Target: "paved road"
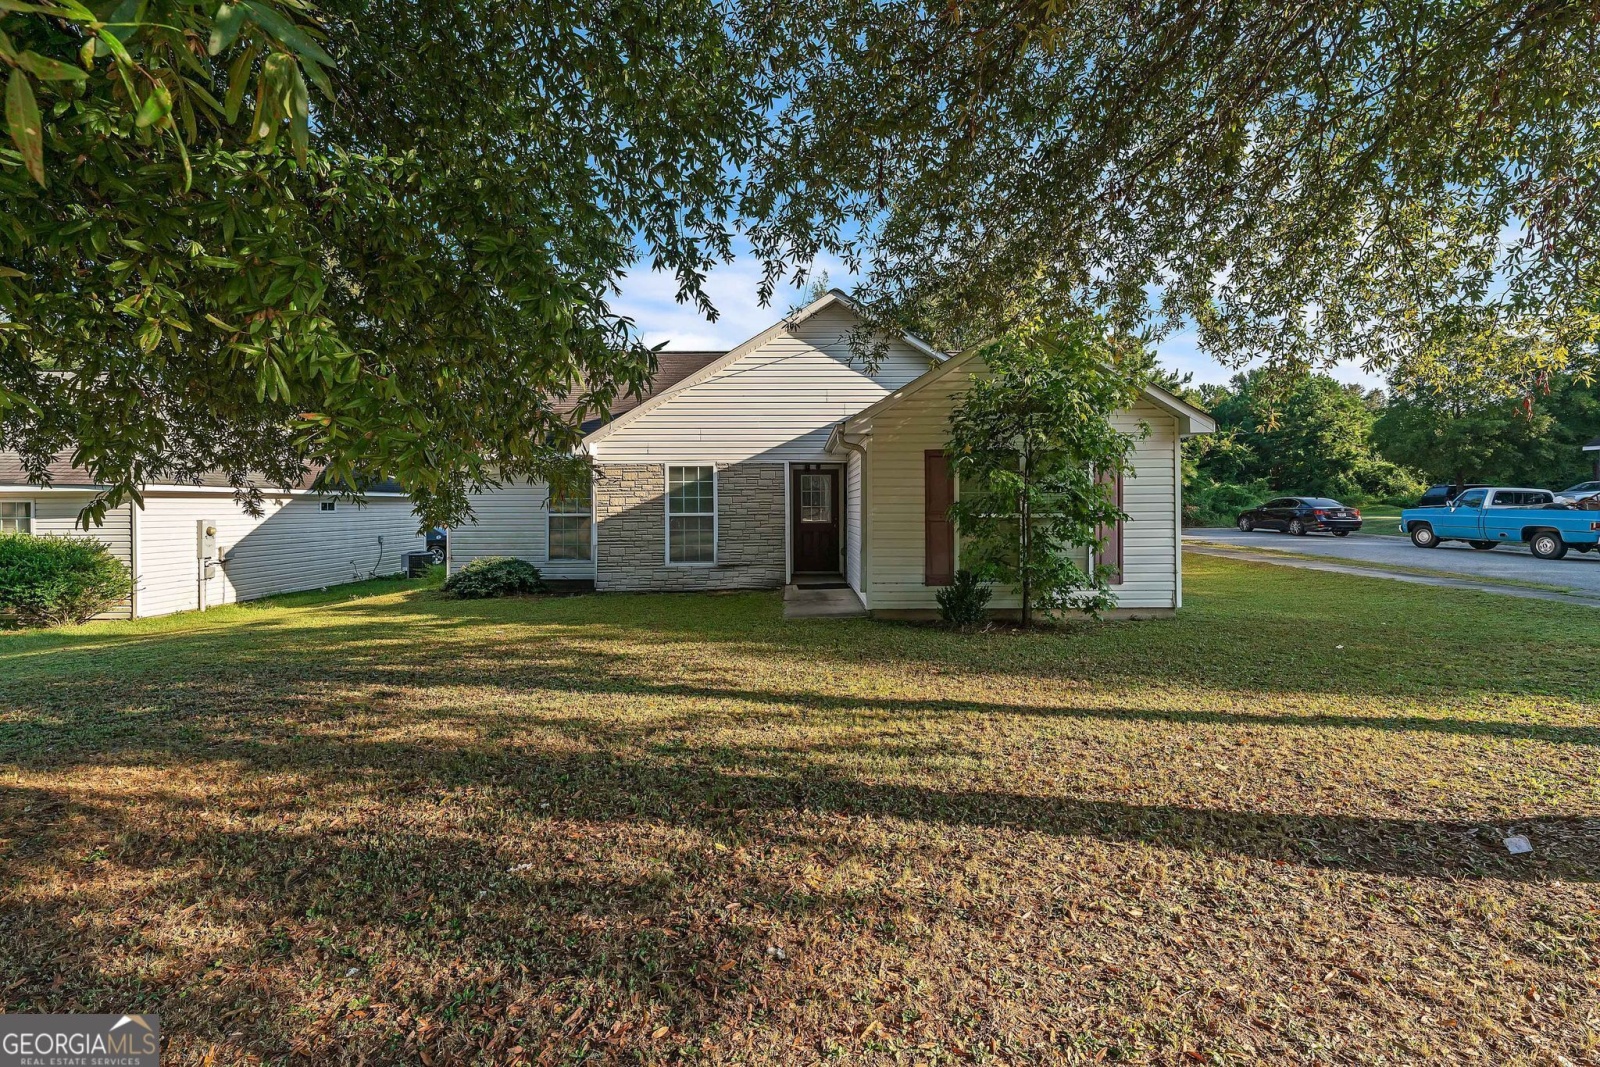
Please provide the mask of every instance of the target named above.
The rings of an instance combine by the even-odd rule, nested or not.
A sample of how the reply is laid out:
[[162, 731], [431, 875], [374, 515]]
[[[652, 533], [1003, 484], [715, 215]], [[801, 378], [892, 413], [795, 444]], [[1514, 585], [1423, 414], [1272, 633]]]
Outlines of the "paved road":
[[1208, 543], [1260, 552], [1289, 553], [1358, 566], [1364, 563], [1426, 569], [1465, 578], [1539, 583], [1568, 590], [1583, 596], [1600, 598], [1600, 553], [1570, 552], [1563, 561], [1546, 561], [1535, 558], [1522, 546], [1502, 545], [1491, 551], [1476, 551], [1465, 545], [1451, 542], [1432, 550], [1414, 547], [1408, 539], [1360, 533], [1342, 539], [1319, 533], [1298, 537], [1263, 531], [1245, 534], [1233, 528], [1184, 531], [1185, 543]]

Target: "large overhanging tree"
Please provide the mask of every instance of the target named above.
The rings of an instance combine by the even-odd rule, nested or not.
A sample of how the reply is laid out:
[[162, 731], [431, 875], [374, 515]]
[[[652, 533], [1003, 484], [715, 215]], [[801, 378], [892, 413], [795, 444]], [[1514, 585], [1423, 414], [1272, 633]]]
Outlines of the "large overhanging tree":
[[1236, 366], [1262, 356], [1287, 366], [1353, 358], [1379, 369], [1403, 364], [1464, 317], [1529, 339], [1524, 351], [1555, 351], [1565, 366], [1593, 368], [1596, 312], [1600, 312], [1600, 20], [1588, 0], [1346, 0], [1122, 3], [1109, 0], [843, 0], [823, 6], [788, 99], [786, 140], [764, 162], [773, 180], [756, 243], [776, 263], [827, 248], [857, 259], [870, 276], [863, 290], [882, 314], [953, 344], [978, 340], [1030, 315], [1102, 310], [1120, 324], [1197, 322], [1208, 350]]
[[710, 310], [700, 287], [709, 264], [727, 255], [734, 203], [726, 175], [763, 135], [769, 81], [759, 35], [707, 0], [377, 3], [335, 0], [312, 9], [294, 0], [129, 0], [119, 3], [3, 0], [0, 15], [10, 143], [0, 154], [0, 448], [19, 450], [39, 469], [62, 449], [111, 489], [100, 506], [116, 505], [145, 483], [222, 469], [245, 492], [321, 470], [328, 485], [353, 486], [372, 473], [399, 477], [430, 521], [459, 521], [470, 486], [541, 473], [577, 440], [576, 425], [648, 379], [654, 358], [607, 302], [621, 271], [639, 258], [678, 275], [683, 295]]
[[535, 476], [577, 439], [576, 424], [649, 376], [651, 357], [606, 299], [635, 256], [679, 276], [684, 298], [705, 304], [700, 282], [742, 224], [777, 278], [830, 249], [860, 260], [877, 313], [958, 348], [1030, 319], [1102, 313], [1117, 330], [1194, 319], [1213, 354], [1237, 363], [1262, 355], [1294, 365], [1352, 356], [1375, 366], [1404, 365], [1450, 331], [1507, 332], [1559, 371], [1592, 367], [1600, 285], [1594, 245], [1600, 225], [1600, 25], [1589, 2], [1526, 0], [1266, 3], [851, 0], [565, 0], [501, 3], [262, 0], [0, 0], [8, 146], [0, 152], [0, 443], [37, 463], [66, 447], [120, 500], [147, 481], [221, 468], [243, 486], [292, 480], [310, 466], [342, 486], [374, 473], [400, 477], [433, 521], [461, 519], [467, 488], [504, 476]]

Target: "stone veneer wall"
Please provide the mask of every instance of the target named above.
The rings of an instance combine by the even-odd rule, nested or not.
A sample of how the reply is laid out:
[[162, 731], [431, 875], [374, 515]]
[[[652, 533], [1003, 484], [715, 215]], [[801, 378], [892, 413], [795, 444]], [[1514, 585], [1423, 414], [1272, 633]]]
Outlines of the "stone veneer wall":
[[594, 492], [596, 522], [596, 590], [664, 591], [779, 587], [785, 578], [785, 467], [781, 464], [743, 463], [717, 464], [718, 546], [716, 565], [665, 565], [665, 465], [658, 463], [600, 463], [596, 465]]

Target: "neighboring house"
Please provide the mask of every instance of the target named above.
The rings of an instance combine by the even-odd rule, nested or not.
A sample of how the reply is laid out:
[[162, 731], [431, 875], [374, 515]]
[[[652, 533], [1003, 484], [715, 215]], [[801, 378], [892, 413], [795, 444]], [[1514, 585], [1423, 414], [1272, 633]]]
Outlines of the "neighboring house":
[[1584, 452], [1594, 454], [1594, 475], [1596, 479], [1600, 479], [1600, 436], [1597, 436], [1582, 447]]
[[[935, 594], [960, 565], [960, 543], [945, 513], [956, 492], [942, 453], [954, 399], [983, 368], [972, 356], [948, 360], [914, 337], [880, 338], [870, 370], [852, 350], [851, 338], [862, 322], [845, 296], [832, 291], [727, 353], [661, 353], [662, 372], [646, 395], [589, 432], [582, 446], [594, 462], [591, 492], [553, 501], [544, 485], [515, 485], [473, 496], [476, 521], [451, 530], [450, 570], [478, 557], [507, 554], [535, 562], [550, 579], [592, 584], [596, 590], [717, 590], [778, 587], [794, 581], [845, 581], [874, 615], [924, 615], [936, 609]], [[1118, 608], [1143, 614], [1170, 612], [1181, 604], [1180, 528], [1181, 439], [1216, 429], [1209, 416], [1153, 387], [1116, 423], [1131, 432], [1146, 423], [1152, 432], [1137, 444], [1131, 477], [1115, 488], [1130, 519], [1109, 535], [1108, 558], [1119, 565]], [[997, 595], [994, 607], [1015, 606]]]
[[135, 578], [132, 598], [104, 614], [104, 618], [147, 617], [247, 600], [284, 592], [323, 587], [400, 570], [402, 553], [423, 550], [423, 540], [409, 498], [392, 484], [368, 494], [365, 507], [300, 488], [264, 491], [262, 516], [252, 517], [238, 504], [224, 478], [206, 477], [198, 485], [156, 484], [145, 487], [143, 508], [127, 503], [108, 511], [103, 525], [85, 530], [77, 525], [78, 514], [104, 490], [63, 458], [51, 465], [48, 487], [33, 486], [15, 453], [0, 453], [0, 531], [92, 538], [104, 542]]

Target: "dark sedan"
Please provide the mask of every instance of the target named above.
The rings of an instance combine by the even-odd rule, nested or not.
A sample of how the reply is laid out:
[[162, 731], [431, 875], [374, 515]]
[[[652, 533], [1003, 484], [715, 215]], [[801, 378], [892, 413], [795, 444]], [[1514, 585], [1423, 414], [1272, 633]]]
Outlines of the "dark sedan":
[[1329, 498], [1309, 497], [1279, 497], [1238, 515], [1237, 525], [1240, 530], [1247, 533], [1257, 529], [1272, 529], [1303, 536], [1313, 531], [1325, 531], [1341, 537], [1361, 528], [1360, 512]]

